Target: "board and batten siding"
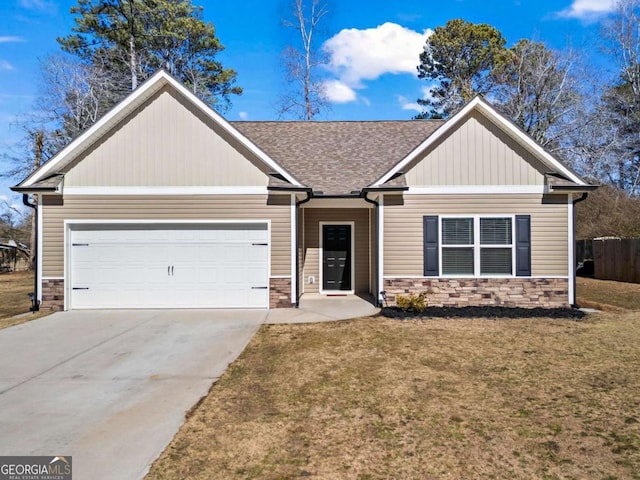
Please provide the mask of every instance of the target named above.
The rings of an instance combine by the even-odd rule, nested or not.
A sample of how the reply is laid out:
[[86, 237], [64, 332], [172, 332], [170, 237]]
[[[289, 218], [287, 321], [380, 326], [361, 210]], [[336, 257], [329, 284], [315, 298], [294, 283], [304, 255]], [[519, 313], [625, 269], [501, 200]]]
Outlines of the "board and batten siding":
[[42, 261], [43, 277], [64, 277], [64, 220], [109, 220], [182, 221], [243, 220], [271, 220], [271, 264], [270, 275], [275, 276], [291, 276], [291, 225], [290, 196], [272, 196], [267, 205], [267, 195], [246, 195], [206, 196], [200, 195], [182, 196], [96, 196], [73, 195], [65, 197], [63, 205], [60, 197], [43, 196], [43, 256]]
[[213, 121], [168, 88], [164, 88], [131, 113], [75, 160], [65, 176], [65, 187], [158, 186], [267, 186], [268, 176], [251, 161], [251, 154]]
[[467, 116], [460, 125], [428, 149], [422, 157], [415, 162], [406, 173], [406, 181], [409, 186], [519, 185], [544, 185], [544, 177], [545, 167], [530, 153], [508, 135], [480, 113], [474, 111]]
[[423, 216], [428, 215], [437, 215], [441, 216], [449, 214], [463, 215], [502, 214], [531, 214], [531, 240], [532, 276], [567, 276], [568, 268], [568, 208], [566, 195], [506, 195], [405, 195], [403, 206], [385, 196], [384, 211], [384, 276], [390, 277], [423, 276]]
[[[328, 223], [335, 222], [355, 222], [354, 228], [355, 232], [354, 246], [355, 252], [352, 253], [354, 259], [355, 273], [355, 293], [370, 293], [369, 281], [370, 277], [369, 252], [369, 209], [365, 208], [352, 209], [348, 208], [323, 209], [317, 208], [304, 208], [304, 248], [303, 271], [303, 283], [304, 293], [320, 293], [320, 277], [319, 273], [320, 263], [320, 222]], [[314, 284], [309, 284], [309, 275], [316, 279]]]

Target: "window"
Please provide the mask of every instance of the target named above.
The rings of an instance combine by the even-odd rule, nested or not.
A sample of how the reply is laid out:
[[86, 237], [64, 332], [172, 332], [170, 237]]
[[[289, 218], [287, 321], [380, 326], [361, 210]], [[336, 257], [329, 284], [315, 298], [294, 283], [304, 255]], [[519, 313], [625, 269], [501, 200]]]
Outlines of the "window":
[[492, 274], [503, 275], [511, 275], [513, 271], [513, 249], [512, 218], [480, 218], [480, 275], [488, 275]]
[[462, 275], [467, 276], [477, 275], [482, 276], [505, 275], [513, 275], [514, 244], [513, 239], [513, 217], [443, 217], [441, 221], [441, 275], [450, 276]]
[[442, 271], [444, 275], [473, 275], [474, 271], [474, 218], [442, 218]]

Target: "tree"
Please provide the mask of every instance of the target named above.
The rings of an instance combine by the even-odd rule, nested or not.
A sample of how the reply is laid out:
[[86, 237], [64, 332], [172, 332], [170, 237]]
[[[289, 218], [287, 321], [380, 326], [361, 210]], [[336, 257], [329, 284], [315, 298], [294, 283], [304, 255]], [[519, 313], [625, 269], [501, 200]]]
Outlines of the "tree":
[[418, 103], [427, 109], [417, 118], [431, 118], [435, 116], [447, 117], [458, 110], [478, 94], [486, 95], [493, 90], [495, 83], [494, 74], [496, 70], [508, 57], [509, 53], [505, 47], [506, 40], [498, 30], [488, 24], [474, 24], [458, 18], [447, 22], [444, 27], [437, 27], [434, 32], [428, 39], [420, 56], [420, 63], [418, 67], [418, 77], [436, 83], [431, 92], [431, 99], [419, 99]]
[[207, 103], [223, 110], [229, 108], [229, 95], [241, 94], [242, 89], [234, 85], [237, 74], [231, 69], [225, 69], [216, 57], [224, 48], [216, 36], [213, 24], [203, 20], [203, 7], [195, 7], [190, 0], [78, 0], [78, 5], [71, 8], [71, 13], [76, 16], [72, 34], [57, 39], [63, 50], [78, 57], [84, 64], [103, 68], [112, 74], [112, 84], [123, 85], [123, 79], [128, 78], [131, 90], [162, 67], [176, 77]]
[[504, 61], [494, 71], [495, 83], [493, 100], [497, 107], [541, 145], [553, 151], [561, 151], [567, 133], [578, 128], [585, 122], [577, 113], [583, 99], [580, 93], [579, 80], [575, 71], [576, 58], [571, 52], [564, 54], [550, 50], [542, 43], [526, 39], [522, 39], [509, 49], [510, 54], [504, 57]]
[[640, 179], [640, 0], [621, 0], [617, 5], [614, 15], [602, 24], [602, 35], [605, 41], [607, 53], [615, 60], [618, 68], [618, 77], [613, 85], [608, 86], [603, 95], [598, 111], [607, 121], [607, 126], [614, 134], [606, 155], [598, 160], [600, 169], [617, 187], [626, 191], [629, 196], [639, 194]]
[[629, 197], [624, 190], [619, 189], [613, 185], [603, 185], [597, 190], [589, 194], [587, 200], [576, 205], [576, 239], [587, 239], [605, 236], [625, 237], [629, 238], [640, 237], [640, 197]]
[[318, 35], [321, 22], [328, 12], [327, 3], [323, 0], [295, 0], [292, 11], [292, 19], [282, 22], [286, 27], [294, 29], [299, 37], [300, 46], [296, 47], [292, 45], [287, 46], [283, 52], [282, 57], [286, 80], [288, 84], [288, 91], [280, 98], [278, 111], [281, 117], [291, 117], [302, 120], [312, 121], [323, 109], [328, 107], [323, 84], [317, 75], [319, 66], [326, 64], [326, 57], [317, 47], [319, 42]]

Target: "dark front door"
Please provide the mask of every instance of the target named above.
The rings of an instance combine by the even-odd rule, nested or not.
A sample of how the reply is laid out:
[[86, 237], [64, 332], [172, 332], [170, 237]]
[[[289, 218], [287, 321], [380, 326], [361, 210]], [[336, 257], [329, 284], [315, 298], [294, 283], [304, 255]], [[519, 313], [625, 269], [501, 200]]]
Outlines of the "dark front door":
[[322, 286], [323, 290], [331, 291], [344, 290], [352, 290], [351, 279], [351, 240], [352, 230], [351, 225], [322, 225], [323, 255], [323, 277]]

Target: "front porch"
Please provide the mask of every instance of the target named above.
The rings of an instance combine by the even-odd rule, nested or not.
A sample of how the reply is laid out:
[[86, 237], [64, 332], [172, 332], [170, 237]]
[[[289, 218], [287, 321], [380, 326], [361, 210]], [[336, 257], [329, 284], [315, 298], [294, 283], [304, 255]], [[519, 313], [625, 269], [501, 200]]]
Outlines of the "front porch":
[[322, 299], [329, 300], [338, 305], [340, 297], [334, 295], [370, 296], [373, 305], [378, 291], [377, 281], [376, 212], [372, 205], [358, 198], [357, 207], [352, 207], [354, 200], [342, 200], [339, 207], [327, 208], [313, 205], [300, 209], [298, 228], [299, 248], [299, 280], [300, 308], [304, 301], [313, 302]]

